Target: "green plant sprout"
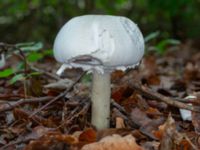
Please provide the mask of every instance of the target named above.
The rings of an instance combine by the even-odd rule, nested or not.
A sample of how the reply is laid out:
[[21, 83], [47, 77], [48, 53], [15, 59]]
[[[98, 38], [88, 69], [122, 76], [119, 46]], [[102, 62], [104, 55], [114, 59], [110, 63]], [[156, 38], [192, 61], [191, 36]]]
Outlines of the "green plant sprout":
[[[180, 44], [181, 42], [178, 40], [171, 38], [166, 38], [159, 40], [157, 39], [161, 36], [159, 31], [155, 31], [157, 32], [153, 32], [146, 36], [145, 39], [144, 39], [147, 46], [145, 47], [147, 47], [147, 51], [152, 51], [152, 50], [156, 52], [157, 54], [162, 55], [167, 51], [167, 47], [170, 46], [175, 46]], [[149, 46], [152, 44], [148, 44], [152, 41], [155, 40], [156, 42], [157, 43], [152, 46]]]
[[[45, 57], [48, 56], [52, 56], [53, 53], [51, 49], [43, 51], [42, 52], [43, 44], [40, 42], [30, 42], [28, 43], [19, 43], [14, 45], [10, 45], [12, 50], [12, 52], [9, 51], [9, 50], [5, 52], [2, 52], [7, 54], [5, 60], [12, 56], [14, 54], [20, 55], [20, 52], [21, 51], [26, 58], [26, 60], [24, 60], [21, 59], [15, 67], [9, 67], [4, 69], [0, 71], [0, 78], [6, 78], [10, 77], [9, 83], [12, 84], [13, 84], [18, 81], [22, 81], [27, 79], [31, 77], [32, 76], [36, 76], [42, 74], [39, 72], [35, 71], [25, 72], [25, 61], [26, 61], [27, 64], [30, 64], [41, 60]], [[20, 49], [20, 51], [18, 50]]]

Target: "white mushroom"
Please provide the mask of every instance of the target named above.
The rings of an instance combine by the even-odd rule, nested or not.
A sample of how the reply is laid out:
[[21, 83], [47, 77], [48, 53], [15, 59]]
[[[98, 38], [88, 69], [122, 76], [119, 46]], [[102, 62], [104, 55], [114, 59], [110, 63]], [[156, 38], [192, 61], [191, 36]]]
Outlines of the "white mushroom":
[[79, 67], [84, 70], [93, 72], [93, 80], [91, 100], [92, 100], [92, 124], [98, 129], [108, 128], [110, 120], [110, 97], [111, 93], [110, 86], [110, 74], [114, 69], [123, 70], [127, 68], [133, 68], [138, 64], [142, 57], [144, 53], [144, 40], [142, 35], [139, 29], [136, 24], [129, 19], [125, 17], [118, 16], [100, 15], [86, 15], [82, 16], [76, 17], [70, 20], [62, 27], [57, 36], [55, 40], [54, 47], [54, 53], [56, 60], [63, 64], [57, 73], [61, 74], [65, 68]]

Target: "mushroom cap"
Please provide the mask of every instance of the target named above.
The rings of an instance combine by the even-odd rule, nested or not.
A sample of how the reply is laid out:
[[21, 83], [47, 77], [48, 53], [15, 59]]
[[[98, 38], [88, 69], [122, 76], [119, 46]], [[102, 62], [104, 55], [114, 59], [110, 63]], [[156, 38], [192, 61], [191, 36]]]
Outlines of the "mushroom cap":
[[63, 63], [65, 68], [80, 67], [84, 70], [91, 70], [93, 69], [103, 73], [105, 71], [111, 71], [115, 69], [125, 70], [127, 68], [133, 68], [138, 64], [142, 57], [144, 53], [144, 40], [142, 34], [136, 24], [129, 19], [125, 17], [120, 16], [100, 15], [85, 15], [83, 16], [75, 17], [68, 21], [61, 29], [56, 37], [53, 48], [55, 57], [57, 61]]

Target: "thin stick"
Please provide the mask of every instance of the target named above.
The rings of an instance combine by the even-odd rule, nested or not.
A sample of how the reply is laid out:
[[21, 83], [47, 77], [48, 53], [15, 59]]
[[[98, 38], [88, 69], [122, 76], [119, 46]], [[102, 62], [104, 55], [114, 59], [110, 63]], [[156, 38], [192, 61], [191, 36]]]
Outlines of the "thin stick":
[[0, 113], [11, 110], [21, 105], [32, 103], [35, 103], [48, 101], [54, 97], [46, 96], [44, 97], [34, 98], [26, 99], [22, 99], [16, 102], [1, 102], [6, 104], [3, 104], [0, 108]]
[[68, 92], [72, 90], [72, 89], [81, 79], [85, 74], [87, 72], [83, 72], [71, 86], [63, 92], [61, 93], [50, 101], [38, 109], [29, 116], [31, 118], [32, 117], [36, 114], [44, 109], [48, 106], [56, 101], [61, 98], [65, 96]]
[[65, 120], [65, 121], [60, 124], [56, 129], [58, 129], [62, 127], [62, 126], [66, 126], [70, 124], [74, 119], [79, 117], [79, 116], [84, 114], [87, 113], [88, 110], [91, 103], [89, 102], [91, 101], [86, 101], [86, 102], [83, 106], [82, 108], [82, 106], [80, 107], [81, 106], [74, 108], [76, 109], [72, 110], [70, 114], [68, 114], [68, 116]]
[[156, 100], [161, 101], [169, 105], [180, 108], [185, 109], [196, 112], [200, 112], [200, 108], [190, 105], [188, 105], [179, 101], [174, 100], [168, 97], [162, 95], [156, 92], [151, 90], [146, 87], [142, 86], [141, 87], [137, 85], [136, 85], [133, 83], [129, 83], [130, 87], [134, 89], [143, 95]]
[[62, 79], [58, 76], [49, 72], [41, 70], [42, 69], [37, 68], [34, 66], [28, 63], [27, 63], [31, 70], [33, 70], [37, 72], [39, 72], [53, 79], [57, 80], [61, 80]]

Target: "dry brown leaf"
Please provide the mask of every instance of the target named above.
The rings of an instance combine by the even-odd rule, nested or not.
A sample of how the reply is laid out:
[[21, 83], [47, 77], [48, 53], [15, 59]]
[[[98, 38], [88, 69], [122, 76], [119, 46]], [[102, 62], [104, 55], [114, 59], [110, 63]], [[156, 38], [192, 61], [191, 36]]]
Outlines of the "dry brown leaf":
[[175, 121], [171, 116], [170, 114], [168, 118], [165, 123], [165, 124], [159, 127], [161, 136], [160, 150], [171, 150], [173, 148], [174, 144], [174, 139], [173, 139], [175, 135], [176, 131], [177, 132], [176, 128]]
[[118, 87], [120, 88], [116, 89], [112, 92], [112, 97], [111, 95], [112, 99], [113, 99], [118, 103], [122, 102], [120, 101], [124, 99], [124, 96], [128, 88], [129, 87], [122, 86], [124, 87]]
[[197, 150], [196, 146], [193, 144], [187, 136], [186, 134], [180, 133], [177, 131], [176, 126], [175, 120], [169, 114], [168, 118], [164, 124], [159, 127], [159, 133], [158, 131], [155, 135], [160, 138], [161, 137], [160, 145], [160, 149], [158, 150], [171, 150], [175, 148], [177, 150], [182, 150], [180, 149], [184, 148], [184, 150], [188, 150], [192, 149]]
[[158, 60], [154, 57], [156, 56], [150, 55], [146, 57], [145, 57], [142, 62], [140, 66], [140, 67], [142, 74], [144, 77], [148, 77], [155, 74], [157, 71], [157, 67], [156, 60]]
[[31, 79], [30, 77], [28, 81], [27, 79], [27, 94], [32, 96], [36, 96], [38, 97], [43, 95], [43, 93], [42, 88], [43, 90], [42, 79], [38, 76], [31, 76]]
[[155, 56], [151, 55], [152, 56], [148, 56], [144, 58], [141, 65], [140, 64], [141, 74], [142, 78], [143, 76], [143, 81], [148, 84], [151, 85], [159, 85], [160, 83], [160, 78], [157, 74], [158, 70], [158, 67], [156, 63], [156, 59]]
[[163, 133], [164, 135], [164, 130], [166, 126], [165, 122], [164, 124], [160, 125], [158, 129], [158, 130], [153, 132], [154, 136], [159, 139], [162, 139]]
[[25, 150], [49, 150], [62, 149], [64, 148], [64, 144], [73, 145], [77, 144], [78, 143], [78, 139], [71, 135], [68, 135], [62, 134], [59, 132], [50, 132], [46, 134], [40, 138], [36, 140], [31, 141], [24, 149]]
[[43, 126], [38, 126], [34, 128], [33, 128], [31, 133], [30, 133], [25, 136], [25, 140], [26, 138], [27, 140], [30, 139], [34, 140], [32, 139], [37, 139], [41, 137], [47, 133], [51, 131], [51, 132], [56, 130], [52, 128], [48, 128]]
[[120, 117], [116, 117], [116, 128], [125, 128], [124, 119]]
[[39, 123], [45, 126], [51, 127], [55, 127], [57, 126], [56, 123], [58, 123], [58, 119], [57, 119], [54, 117], [50, 117], [47, 119], [40, 116], [34, 115], [34, 116], [30, 118], [28, 117], [32, 114], [31, 113], [30, 111], [16, 108], [13, 110], [13, 114], [15, 118], [15, 119], [20, 120], [26, 121], [27, 122], [31, 120], [32, 121], [36, 123]]
[[147, 80], [147, 84], [152, 85], [159, 85], [160, 83], [160, 79], [158, 75], [152, 74], [154, 75], [150, 75], [146, 80]]
[[125, 136], [130, 134], [132, 131], [131, 129], [123, 128], [118, 128], [120, 129], [114, 128], [111, 128], [107, 129], [101, 130], [97, 132], [97, 141], [98, 141], [104, 138], [105, 137], [110, 136], [116, 134], [121, 136]]
[[142, 146], [145, 150], [158, 150], [159, 148], [160, 143], [156, 141], [150, 141], [143, 143]]
[[200, 134], [200, 114], [196, 112], [192, 112], [192, 123], [195, 129], [195, 132], [198, 134]]
[[84, 145], [92, 143], [97, 141], [97, 134], [95, 130], [91, 128], [87, 128], [89, 129], [85, 129], [84, 131], [75, 132], [73, 135], [79, 139], [79, 140], [77, 144], [74, 146], [78, 149], [81, 149]]
[[133, 109], [132, 110], [131, 115], [131, 119], [137, 124], [140, 126], [143, 126], [151, 122], [153, 120], [149, 118], [145, 112], [140, 110], [141, 109], [135, 108]]
[[194, 142], [194, 146], [195, 144], [198, 148], [199, 150], [200, 148], [200, 135], [193, 131], [191, 132], [187, 132], [187, 135], [189, 139], [190, 139], [193, 144]]
[[116, 81], [121, 79], [124, 75], [124, 72], [120, 70], [117, 70], [113, 72], [112, 75], [112, 81]]
[[185, 80], [187, 81], [196, 80], [198, 79], [199, 72], [199, 68], [194, 64], [190, 62], [188, 62], [185, 67], [185, 70], [183, 75]]
[[129, 90], [127, 93], [128, 98], [127, 98], [121, 102], [121, 104], [125, 109], [127, 112], [131, 112], [133, 108], [137, 106], [138, 107], [144, 109], [142, 108], [146, 106], [141, 106], [140, 103], [141, 103], [140, 100], [142, 99], [141, 96], [139, 96], [137, 92], [132, 92], [134, 91]]
[[116, 135], [116, 134], [114, 135], [105, 137], [101, 140], [98, 142], [90, 144], [84, 146], [81, 150], [143, 150], [143, 148], [136, 143], [135, 139], [132, 135], [128, 135], [124, 137], [119, 136], [121, 135]]
[[91, 143], [89, 142], [95, 142], [97, 137], [97, 134], [95, 130], [91, 128], [87, 129], [83, 132], [81, 133], [79, 137], [79, 141]]
[[158, 115], [162, 115], [158, 109], [151, 107], [150, 107], [145, 111], [148, 115], [149, 116], [156, 118], [157, 118], [161, 117]]

